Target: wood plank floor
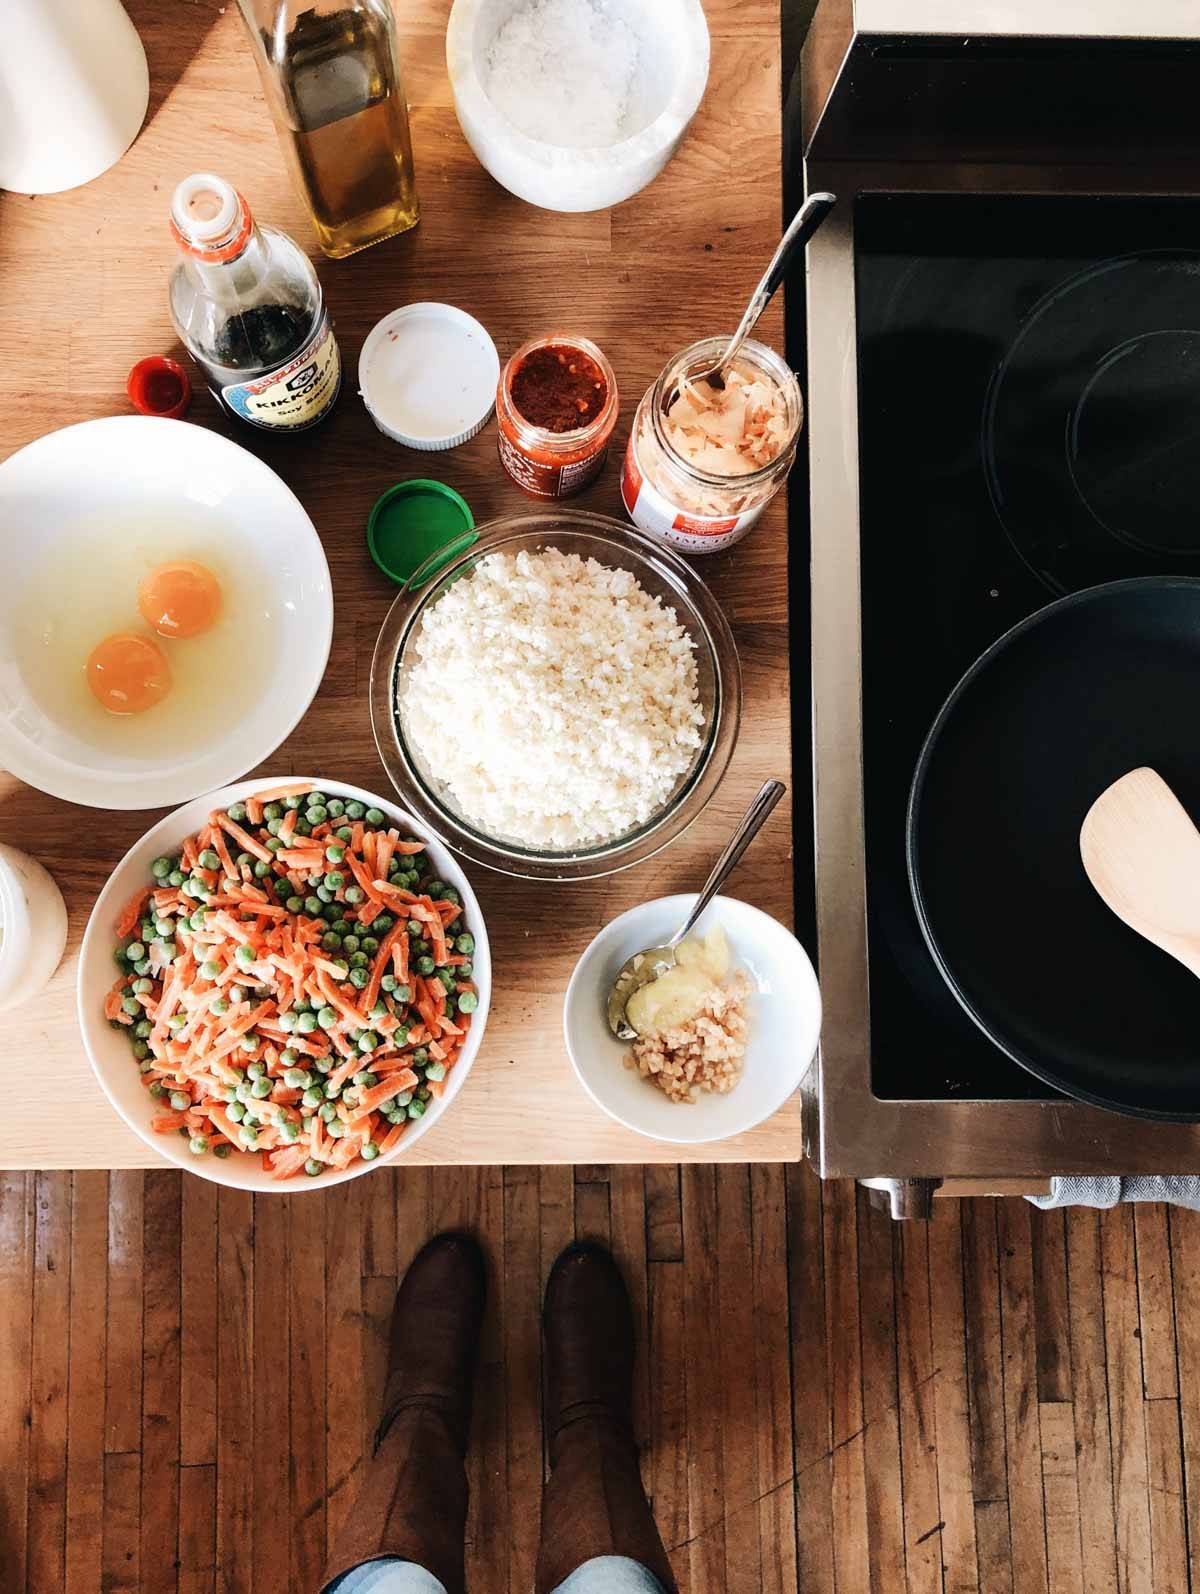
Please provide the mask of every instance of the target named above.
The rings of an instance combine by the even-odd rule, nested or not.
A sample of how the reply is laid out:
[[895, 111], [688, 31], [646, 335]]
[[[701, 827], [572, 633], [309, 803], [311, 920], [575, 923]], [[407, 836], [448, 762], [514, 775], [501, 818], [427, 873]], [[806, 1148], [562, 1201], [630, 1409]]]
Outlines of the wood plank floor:
[[381, 1389], [385, 1330], [396, 1280], [427, 1234], [466, 1225], [484, 1237], [493, 1273], [474, 1443], [468, 1556], [473, 1594], [523, 1594], [530, 1588], [544, 1458], [538, 1409], [540, 1292], [553, 1257], [575, 1235], [609, 1242], [628, 1271], [642, 1339], [636, 1410], [647, 1484], [684, 1594], [849, 1594], [869, 1590], [923, 1594], [1184, 1594], [1200, 1573], [1200, 1216], [1161, 1208], [1041, 1215], [1019, 1200], [940, 1201], [932, 1225], [893, 1226], [848, 1185], [822, 1186], [806, 1169], [765, 1166], [383, 1171], [330, 1193], [257, 1200], [170, 1172], [0, 1174], [0, 1586], [6, 1594], [156, 1591], [298, 1594], [316, 1589], [326, 1543], [348, 1509]]

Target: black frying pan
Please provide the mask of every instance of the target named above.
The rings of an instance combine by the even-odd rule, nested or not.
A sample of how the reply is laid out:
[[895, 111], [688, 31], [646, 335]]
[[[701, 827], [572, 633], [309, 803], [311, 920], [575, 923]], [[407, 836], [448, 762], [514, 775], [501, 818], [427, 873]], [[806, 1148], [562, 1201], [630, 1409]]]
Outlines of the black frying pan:
[[995, 1045], [1042, 1080], [1082, 1100], [1145, 1117], [1200, 1120], [1200, 980], [1116, 919], [1089, 884], [1080, 860], [1078, 831], [1091, 802], [1115, 779], [1137, 766], [1150, 765], [1163, 775], [1194, 819], [1200, 819], [1200, 579], [1148, 578], [1113, 583], [1064, 597], [1020, 623], [983, 654], [954, 689], [931, 728], [915, 771], [908, 813], [908, 864], [914, 902], [929, 948], [954, 995]]

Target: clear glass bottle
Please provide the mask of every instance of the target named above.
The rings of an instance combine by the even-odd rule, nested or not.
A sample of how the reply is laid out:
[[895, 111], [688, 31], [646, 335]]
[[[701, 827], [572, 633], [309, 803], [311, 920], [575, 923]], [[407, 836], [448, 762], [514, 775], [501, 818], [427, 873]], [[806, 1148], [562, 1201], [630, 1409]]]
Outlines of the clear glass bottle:
[[210, 173], [196, 173], [179, 183], [172, 200], [171, 229], [182, 256], [172, 275], [169, 294], [174, 325], [218, 401], [234, 417], [260, 429], [290, 432], [314, 426], [329, 414], [341, 388], [341, 363], [319, 282], [309, 258], [289, 236], [271, 227], [256, 225], [243, 197], [226, 181]]
[[686, 378], [713, 367], [729, 340], [722, 336], [702, 339], [671, 359], [639, 403], [626, 451], [621, 482], [622, 499], [629, 516], [640, 529], [682, 552], [697, 554], [717, 552], [741, 540], [784, 483], [794, 461], [803, 415], [803, 404], [797, 380], [785, 361], [767, 346], [747, 338], [736, 357], [736, 364], [776, 391], [784, 416], [786, 438], [778, 454], [758, 469], [742, 474], [716, 475], [697, 469], [673, 448], [664, 423], [665, 405]]
[[395, 26], [390, 0], [239, 0], [282, 148], [296, 184], [309, 209], [323, 252], [338, 259], [415, 226], [419, 218], [408, 111], [396, 49]]

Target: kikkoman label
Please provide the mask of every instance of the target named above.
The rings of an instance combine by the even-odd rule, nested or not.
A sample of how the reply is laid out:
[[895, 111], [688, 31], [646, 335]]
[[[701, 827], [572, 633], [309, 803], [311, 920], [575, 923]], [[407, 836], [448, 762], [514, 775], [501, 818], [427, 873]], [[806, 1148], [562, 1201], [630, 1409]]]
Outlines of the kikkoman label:
[[221, 390], [222, 397], [230, 409], [247, 422], [266, 429], [299, 430], [315, 425], [325, 414], [337, 397], [341, 380], [340, 354], [328, 318], [325, 314], [314, 336], [302, 351], [280, 368], [247, 382], [230, 384]]

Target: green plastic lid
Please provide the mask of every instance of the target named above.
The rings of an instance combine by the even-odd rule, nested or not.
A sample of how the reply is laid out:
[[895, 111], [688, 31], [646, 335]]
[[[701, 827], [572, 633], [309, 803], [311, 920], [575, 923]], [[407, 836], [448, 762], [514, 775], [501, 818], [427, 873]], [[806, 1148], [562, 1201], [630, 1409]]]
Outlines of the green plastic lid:
[[423, 583], [478, 539], [472, 512], [462, 497], [445, 484], [429, 479], [415, 479], [396, 484], [383, 493], [371, 509], [367, 525], [367, 543], [372, 558], [381, 571], [392, 580], [405, 586], [419, 573]]

